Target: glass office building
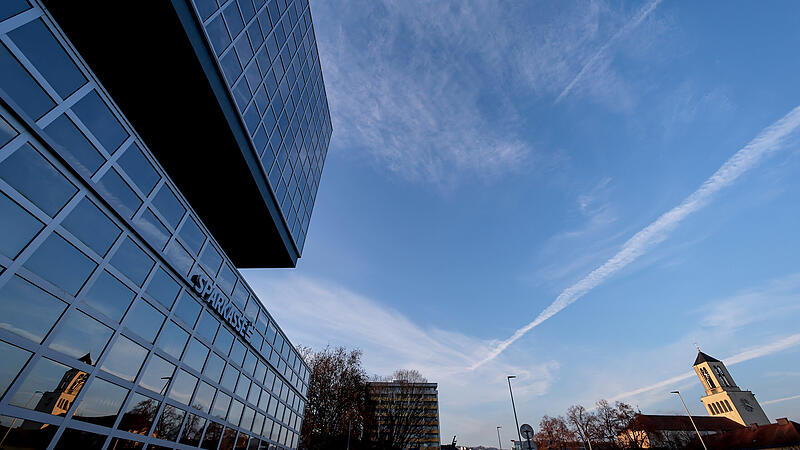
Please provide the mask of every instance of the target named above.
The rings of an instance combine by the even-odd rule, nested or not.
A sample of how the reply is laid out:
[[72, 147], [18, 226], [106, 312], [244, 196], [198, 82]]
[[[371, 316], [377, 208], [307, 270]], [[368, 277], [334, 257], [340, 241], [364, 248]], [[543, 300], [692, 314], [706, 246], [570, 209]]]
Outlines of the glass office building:
[[307, 390], [308, 368], [236, 267], [293, 267], [301, 254], [331, 132], [330, 119], [307, 0], [182, 0], [131, 3], [124, 12], [114, 12], [110, 2], [0, 1], [0, 448], [177, 448], [238, 449], [297, 448]]

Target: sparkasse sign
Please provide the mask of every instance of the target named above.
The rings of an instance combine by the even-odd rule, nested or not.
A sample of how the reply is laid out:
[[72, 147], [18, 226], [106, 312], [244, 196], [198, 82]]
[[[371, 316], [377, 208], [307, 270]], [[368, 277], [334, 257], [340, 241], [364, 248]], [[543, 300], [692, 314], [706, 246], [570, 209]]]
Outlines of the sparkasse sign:
[[213, 281], [203, 274], [196, 274], [192, 276], [193, 288], [196, 293], [210, 306], [219, 313], [222, 318], [227, 322], [249, 343], [254, 331], [252, 323], [244, 316], [218, 288], [215, 288]]

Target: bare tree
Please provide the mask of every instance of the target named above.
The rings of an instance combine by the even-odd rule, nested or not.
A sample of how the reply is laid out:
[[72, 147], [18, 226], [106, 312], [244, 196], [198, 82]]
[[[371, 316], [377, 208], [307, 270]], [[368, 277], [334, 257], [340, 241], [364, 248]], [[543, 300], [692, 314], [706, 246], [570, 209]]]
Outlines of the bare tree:
[[545, 415], [541, 420], [539, 424], [539, 432], [535, 435], [534, 439], [539, 449], [545, 449], [549, 450], [565, 448], [575, 441], [575, 435], [570, 429], [565, 420], [562, 416], [552, 417]]
[[401, 369], [394, 372], [391, 377], [375, 377], [375, 381], [369, 384], [370, 394], [375, 412], [375, 421], [372, 435], [378, 448], [385, 449], [402, 449], [418, 446], [433, 427], [438, 427], [438, 415], [437, 406], [433, 392], [435, 388], [427, 384], [427, 380], [416, 370]]
[[566, 419], [568, 424], [576, 434], [590, 450], [593, 450], [592, 442], [596, 443], [601, 441], [597, 435], [597, 419], [596, 415], [588, 411], [581, 405], [573, 405], [568, 408]]

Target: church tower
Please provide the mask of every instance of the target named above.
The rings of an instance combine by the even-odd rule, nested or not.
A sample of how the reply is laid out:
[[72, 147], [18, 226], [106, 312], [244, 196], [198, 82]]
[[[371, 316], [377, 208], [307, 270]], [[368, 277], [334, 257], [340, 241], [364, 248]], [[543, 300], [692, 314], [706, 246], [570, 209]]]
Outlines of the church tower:
[[770, 423], [766, 415], [751, 391], [743, 391], [736, 385], [724, 364], [720, 361], [698, 350], [698, 355], [693, 366], [705, 389], [706, 395], [701, 399], [711, 416], [719, 416], [728, 418], [746, 426], [755, 423], [759, 425], [766, 425]]

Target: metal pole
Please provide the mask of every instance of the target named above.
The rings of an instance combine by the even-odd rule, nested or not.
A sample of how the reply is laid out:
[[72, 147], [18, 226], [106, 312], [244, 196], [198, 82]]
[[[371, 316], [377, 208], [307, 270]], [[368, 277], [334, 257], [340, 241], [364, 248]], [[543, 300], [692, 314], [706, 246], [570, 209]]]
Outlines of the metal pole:
[[693, 420], [691, 415], [679, 391], [675, 390], [677, 391], [671, 391], [671, 393], [677, 394], [679, 397], [683, 405], [692, 424], [703, 447], [706, 450], [707, 450], [707, 448], [699, 431], [694, 421]]
[[522, 442], [520, 428], [517, 417], [517, 414], [514, 401], [512, 388], [511, 387], [510, 381], [512, 378], [516, 378], [516, 376], [510, 375], [512, 376], [507, 376], [507, 379], [510, 393], [511, 397], [513, 412], [514, 410], [515, 422], [516, 426], [518, 435], [518, 440], [520, 443]]
[[497, 426], [497, 432], [498, 438], [499, 450], [502, 450], [502, 445], [500, 435], [500, 428], [501, 430], [502, 426]]
[[[9, 425], [9, 429], [6, 432], [3, 437], [0, 441], [0, 447], [2, 447], [2, 445], [6, 439], [9, 433], [17, 420], [16, 416]], [[24, 407], [27, 409], [30, 403], [33, 399], [36, 394], [39, 393], [44, 393], [43, 391], [35, 390], [31, 395]]]

